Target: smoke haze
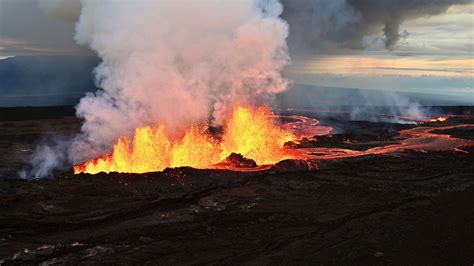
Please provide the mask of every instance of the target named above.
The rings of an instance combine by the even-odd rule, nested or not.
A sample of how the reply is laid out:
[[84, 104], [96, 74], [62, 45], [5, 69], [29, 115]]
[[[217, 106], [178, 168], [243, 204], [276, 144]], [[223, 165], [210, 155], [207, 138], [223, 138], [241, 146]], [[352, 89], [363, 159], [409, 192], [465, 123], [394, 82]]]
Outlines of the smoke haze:
[[296, 1], [290, 0], [283, 0], [284, 10], [282, 17], [290, 24], [289, 44], [292, 55], [307, 54], [313, 54], [319, 52], [337, 52], [343, 50], [359, 50], [364, 48], [364, 37], [381, 32], [382, 31], [386, 48], [393, 49], [398, 41], [409, 34], [408, 32], [399, 32], [400, 24], [407, 19], [425, 16], [436, 15], [444, 12], [453, 4], [471, 4], [471, 0], [346, 0], [300, 0]]
[[38, 0], [38, 7], [40, 8], [48, 14], [65, 20], [72, 21], [77, 21], [80, 15], [81, 8], [81, 4], [80, 0], [71, 0], [67, 1], [61, 0]]

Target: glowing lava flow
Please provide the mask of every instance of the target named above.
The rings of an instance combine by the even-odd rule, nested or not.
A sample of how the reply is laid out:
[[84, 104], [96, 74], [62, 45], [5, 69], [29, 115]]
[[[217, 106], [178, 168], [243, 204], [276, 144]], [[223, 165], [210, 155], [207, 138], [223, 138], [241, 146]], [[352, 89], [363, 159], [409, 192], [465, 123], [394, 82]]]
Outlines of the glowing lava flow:
[[443, 116], [441, 116], [436, 118], [430, 119], [430, 122], [443, 122], [447, 120], [447, 117]]
[[316, 119], [298, 115], [274, 115], [273, 117], [285, 120], [290, 120], [282, 124], [281, 127], [290, 131], [295, 135], [297, 139], [301, 139], [305, 138], [310, 139], [316, 136], [321, 136], [330, 134], [333, 129], [332, 127], [319, 125], [319, 120]]
[[208, 168], [220, 162], [232, 153], [238, 153], [253, 160], [258, 164], [270, 164], [294, 157], [289, 150], [284, 149], [284, 143], [296, 139], [292, 133], [275, 125], [270, 110], [265, 107], [256, 108], [237, 106], [227, 120], [222, 139], [218, 141], [207, 133], [207, 126], [193, 126], [184, 133], [182, 138], [174, 140], [167, 135], [165, 125], [137, 128], [132, 141], [127, 137], [120, 138], [114, 147], [112, 154], [103, 156], [73, 167], [75, 173], [123, 172], [132, 173], [140, 173], [164, 170], [168, 167], [174, 167], [187, 166], [199, 168]]
[[339, 148], [329, 148], [323, 147], [298, 149], [302, 156], [299, 156], [308, 159], [331, 159], [344, 158], [368, 155], [383, 154], [394, 154], [398, 152], [402, 152], [407, 150], [411, 150], [423, 152], [432, 151], [443, 151], [450, 150], [463, 152], [459, 148], [463, 146], [474, 146], [474, 141], [456, 138], [446, 134], [442, 134], [432, 133], [432, 131], [439, 130], [447, 130], [456, 128], [471, 127], [471, 124], [461, 124], [461, 125], [438, 127], [417, 127], [410, 129], [400, 131], [400, 143], [390, 145], [371, 148], [364, 151]]

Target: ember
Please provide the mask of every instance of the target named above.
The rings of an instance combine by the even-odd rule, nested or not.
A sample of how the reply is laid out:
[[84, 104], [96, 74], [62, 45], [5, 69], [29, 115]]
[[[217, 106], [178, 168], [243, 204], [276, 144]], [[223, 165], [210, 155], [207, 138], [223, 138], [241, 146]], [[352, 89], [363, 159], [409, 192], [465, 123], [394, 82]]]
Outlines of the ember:
[[168, 167], [188, 166], [198, 168], [209, 168], [225, 159], [232, 153], [236, 153], [253, 160], [258, 164], [271, 164], [294, 157], [289, 150], [284, 149], [284, 144], [295, 139], [294, 135], [287, 130], [277, 127], [274, 122], [270, 110], [266, 107], [256, 108], [239, 106], [234, 108], [227, 120], [223, 135], [221, 140], [216, 139], [207, 132], [207, 126], [193, 126], [186, 131], [181, 138], [174, 140], [169, 137], [164, 125], [136, 128], [132, 141], [127, 137], [120, 138], [115, 145], [112, 153], [78, 165], [74, 166], [74, 173], [81, 173], [118, 172], [138, 173], [161, 171]]

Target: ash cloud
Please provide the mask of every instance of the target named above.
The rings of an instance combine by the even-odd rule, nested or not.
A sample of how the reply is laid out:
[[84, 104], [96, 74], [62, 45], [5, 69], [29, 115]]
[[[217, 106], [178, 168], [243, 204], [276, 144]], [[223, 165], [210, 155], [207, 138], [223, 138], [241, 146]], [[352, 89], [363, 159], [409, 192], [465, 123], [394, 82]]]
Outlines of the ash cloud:
[[469, 4], [472, 0], [342, 0], [334, 0], [330, 1], [322, 0], [283, 0], [284, 10], [282, 17], [287, 20], [290, 26], [289, 46], [292, 54], [323, 52], [337, 52], [341, 50], [356, 50], [364, 48], [364, 37], [372, 34], [383, 33], [386, 49], [393, 49], [399, 40], [409, 34], [408, 32], [400, 32], [400, 25], [404, 20], [425, 16], [430, 16], [443, 13], [451, 6], [457, 4]]

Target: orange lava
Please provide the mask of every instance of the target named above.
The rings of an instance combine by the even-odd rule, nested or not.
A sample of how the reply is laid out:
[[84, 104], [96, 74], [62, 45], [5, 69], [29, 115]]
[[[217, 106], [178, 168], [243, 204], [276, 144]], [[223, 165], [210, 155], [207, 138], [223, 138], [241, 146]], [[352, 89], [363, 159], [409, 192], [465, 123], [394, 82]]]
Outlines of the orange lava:
[[198, 168], [209, 168], [220, 162], [232, 153], [238, 153], [253, 160], [259, 165], [275, 163], [285, 159], [294, 158], [294, 154], [284, 148], [284, 144], [296, 138], [289, 130], [276, 126], [273, 120], [271, 111], [266, 107], [257, 108], [237, 106], [228, 117], [222, 138], [218, 140], [212, 137], [207, 131], [207, 126], [192, 126], [177, 139], [171, 139], [168, 135], [164, 125], [142, 127], [136, 129], [133, 138], [123, 137], [118, 140], [114, 147], [112, 154], [99, 157], [73, 167], [75, 174], [82, 173], [116, 172], [139, 173], [161, 171], [168, 167], [188, 166]]
[[461, 124], [461, 125], [438, 127], [417, 127], [400, 131], [400, 139], [399, 143], [375, 147], [364, 150], [355, 150], [340, 148], [330, 148], [322, 147], [298, 149], [301, 153], [300, 158], [313, 159], [333, 159], [353, 157], [368, 155], [385, 154], [394, 154], [409, 150], [422, 152], [435, 151], [443, 151], [452, 150], [458, 152], [464, 152], [460, 148], [464, 146], [474, 146], [474, 141], [456, 138], [446, 134], [433, 133], [432, 131], [439, 130], [447, 130], [456, 128], [471, 127], [474, 125], [470, 124]]
[[282, 125], [282, 127], [290, 131], [295, 135], [297, 139], [301, 139], [305, 138], [307, 139], [311, 139], [316, 136], [329, 135], [333, 129], [332, 127], [319, 125], [319, 120], [299, 115], [273, 115], [276, 117], [288, 120], [292, 120], [294, 122], [287, 122]]
[[429, 120], [431, 121], [429, 122], [443, 122], [447, 120], [447, 117], [443, 116], [439, 116], [441, 117], [437, 117]]

